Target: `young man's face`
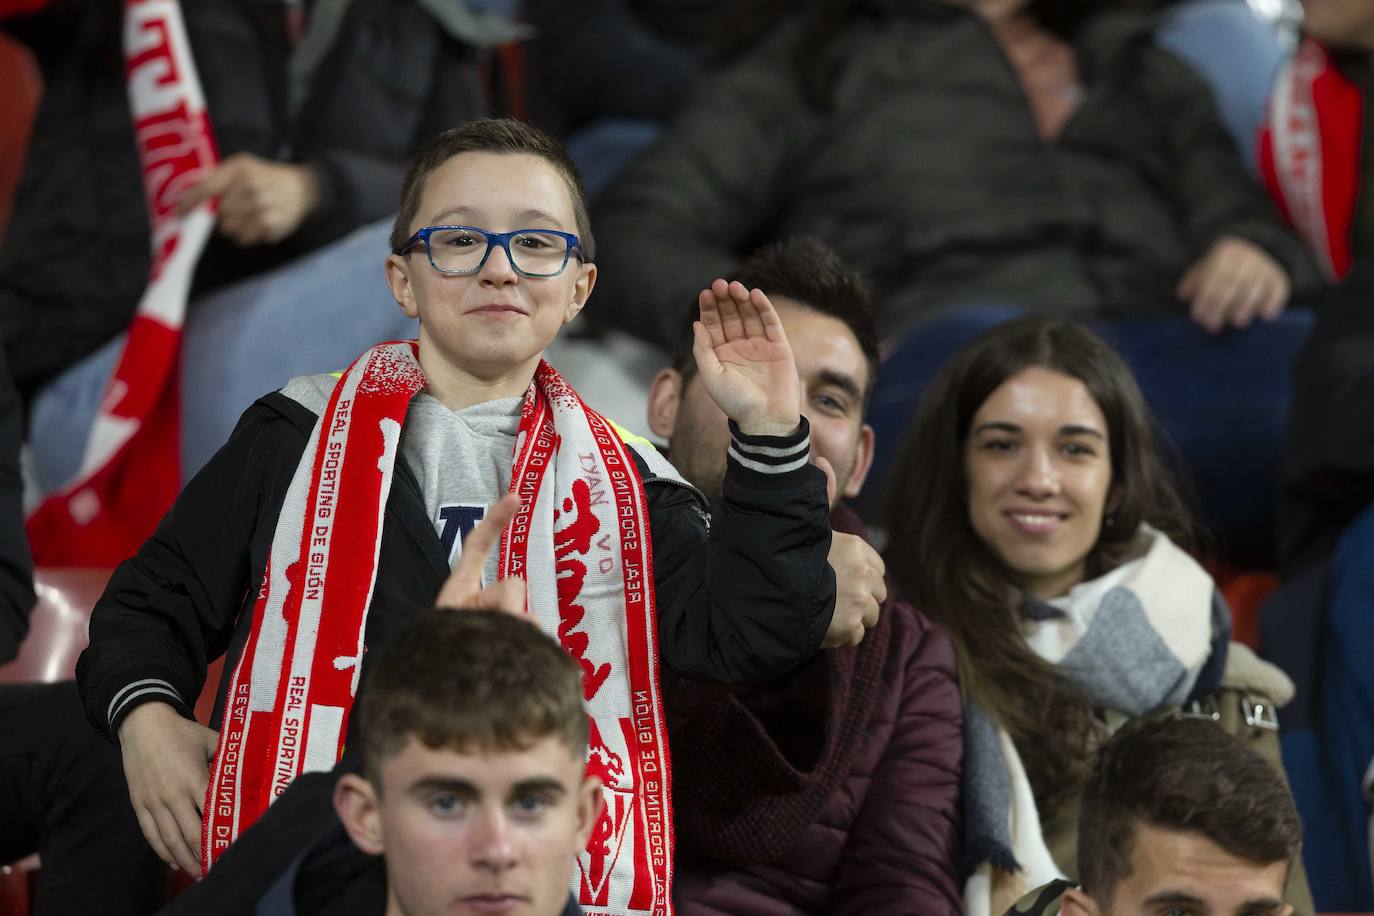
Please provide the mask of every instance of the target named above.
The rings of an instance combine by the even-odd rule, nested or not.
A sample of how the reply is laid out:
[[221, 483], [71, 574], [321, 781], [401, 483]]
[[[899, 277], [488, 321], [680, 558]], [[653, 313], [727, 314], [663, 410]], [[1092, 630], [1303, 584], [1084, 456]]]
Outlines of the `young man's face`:
[[[843, 321], [783, 297], [770, 297], [782, 320], [803, 385], [804, 402], [799, 408], [810, 424], [813, 456], [824, 457], [837, 475], [835, 500], [858, 495], [871, 464], [873, 452], [873, 429], [864, 423], [863, 395], [870, 380], [868, 364], [856, 338]], [[650, 391], [649, 420], [654, 433], [669, 440], [673, 466], [715, 502], [720, 498], [729, 444], [727, 418], [710, 397], [696, 372], [683, 386], [681, 375], [672, 369], [660, 371]]]
[[1235, 857], [1201, 834], [1157, 828], [1146, 824], [1138, 825], [1132, 845], [1131, 873], [1118, 883], [1109, 906], [1103, 908], [1080, 890], [1066, 891], [1062, 909], [1064, 916], [1245, 916], [1288, 916], [1293, 910], [1283, 899], [1288, 867], [1284, 861], [1260, 865]]
[[363, 851], [385, 856], [388, 881], [388, 916], [456, 916], [460, 914], [499, 914], [503, 916], [558, 916], [567, 902], [575, 856], [584, 848], [601, 802], [600, 782], [584, 778], [585, 763], [559, 739], [549, 735], [522, 751], [460, 753], [449, 749], [430, 749], [412, 738], [401, 751], [381, 761], [378, 787], [354, 774], [341, 777], [334, 803], [354, 843]]
[[[532, 370], [535, 362], [564, 325], [579, 312], [594, 286], [596, 267], [571, 257], [560, 275], [546, 278], [524, 277], [515, 272], [500, 246], [493, 247], [480, 271], [469, 275], [445, 275], [433, 269], [421, 243], [404, 255], [387, 258], [387, 278], [393, 294], [407, 315], [420, 318], [420, 360], [427, 373], [455, 373], [489, 382]], [[432, 225], [463, 225], [498, 232], [526, 229], [550, 229], [576, 234], [577, 229], [570, 190], [559, 171], [537, 155], [466, 152], [450, 158], [427, 178], [411, 232]]]

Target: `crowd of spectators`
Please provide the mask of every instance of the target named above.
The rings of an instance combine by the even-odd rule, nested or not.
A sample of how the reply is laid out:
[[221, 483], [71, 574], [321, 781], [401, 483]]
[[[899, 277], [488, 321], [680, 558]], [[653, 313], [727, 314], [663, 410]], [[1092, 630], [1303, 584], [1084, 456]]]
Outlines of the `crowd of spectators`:
[[[1301, 34], [1288, 37], [1246, 0], [605, 0], [579, 5], [531, 0], [167, 0], [198, 88], [217, 162], [175, 192], [175, 219], [210, 213], [215, 232], [194, 266], [176, 381], [160, 395], [179, 416], [183, 478], [156, 531], [109, 575], [78, 668], [57, 684], [0, 684], [0, 864], [39, 853], [35, 913], [427, 913], [447, 910], [573, 914], [1027, 913], [1102, 916], [1150, 904], [1279, 914], [1374, 910], [1374, 577], [1374, 425], [1364, 419], [1374, 381], [1374, 215], [1368, 94], [1374, 86], [1374, 9], [1364, 0], [1301, 0]], [[0, 259], [0, 675], [37, 612], [23, 514], [44, 494], [99, 489], [85, 438], [106, 435], [140, 300], [164, 268], [125, 14], [114, 0], [0, 0], [0, 27], [29, 47], [45, 85]], [[597, 385], [595, 367], [629, 348], [639, 361], [623, 386]], [[1237, 569], [1274, 578], [1264, 600], [1227, 601]], [[1235, 405], [1263, 400], [1259, 423]]]

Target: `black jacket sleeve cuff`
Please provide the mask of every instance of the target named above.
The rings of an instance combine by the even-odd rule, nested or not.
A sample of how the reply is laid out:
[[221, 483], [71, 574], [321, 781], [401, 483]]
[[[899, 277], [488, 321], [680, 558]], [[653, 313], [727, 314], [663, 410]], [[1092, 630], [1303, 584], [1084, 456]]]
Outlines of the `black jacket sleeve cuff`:
[[730, 473], [743, 474], [744, 478], [755, 484], [775, 483], [807, 465], [810, 457], [809, 422], [802, 416], [797, 429], [787, 436], [756, 436], [744, 434], [733, 420], [729, 420], [730, 442], [727, 468]]
[[[124, 719], [132, 710], [145, 703], [156, 701], [167, 703], [188, 719], [194, 719], [194, 698], [185, 698], [186, 687], [177, 683], [184, 679], [161, 665], [138, 665], [126, 669], [98, 684], [86, 683], [81, 686], [88, 719], [97, 731], [111, 741], [117, 743], [118, 730]], [[84, 673], [78, 665], [78, 682], [82, 682]]]
[[194, 719], [193, 711], [170, 686], [155, 679], [145, 679], [126, 686], [111, 704], [113, 711], [110, 718], [110, 736], [117, 739], [119, 726], [129, 713], [144, 703], [157, 701], [169, 704], [185, 718]]

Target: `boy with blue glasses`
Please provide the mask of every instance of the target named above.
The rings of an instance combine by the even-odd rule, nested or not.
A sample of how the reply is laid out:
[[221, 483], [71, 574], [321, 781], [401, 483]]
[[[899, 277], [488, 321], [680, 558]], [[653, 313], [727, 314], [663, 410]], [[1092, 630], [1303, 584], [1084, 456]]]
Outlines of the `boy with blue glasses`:
[[[487, 585], [524, 580], [529, 614], [579, 663], [589, 718], [589, 772], [602, 782], [604, 806], [574, 872], [573, 891], [586, 909], [600, 913], [671, 913], [672, 825], [662, 681], [669, 673], [718, 682], [760, 682], [786, 673], [821, 647], [843, 643], [857, 627], [835, 611], [825, 477], [808, 463], [809, 439], [793, 357], [777, 314], [763, 293], [719, 280], [701, 294], [695, 353], [703, 382], [732, 424], [722, 512], [710, 520], [704, 499], [658, 454], [586, 406], [541, 354], [586, 303], [596, 282], [595, 249], [580, 183], [562, 148], [534, 128], [512, 121], [475, 121], [441, 135], [421, 152], [407, 177], [386, 263], [387, 281], [402, 311], [420, 319], [419, 340], [378, 344], [343, 374], [298, 378], [251, 406], [228, 443], [186, 488], [151, 539], [117, 570], [95, 612], [79, 675], [90, 720], [121, 744], [133, 803], [153, 848], [185, 869], [206, 870], [228, 850], [235, 877], [195, 895], [196, 912], [227, 911], [249, 899], [318, 831], [320, 807], [287, 790], [297, 781], [328, 793], [317, 777], [343, 756], [366, 653], [432, 604], [469, 530], [508, 492], [514, 515], [484, 573]], [[208, 661], [227, 654], [212, 731], [189, 720]], [[230, 847], [272, 805], [253, 842]]]

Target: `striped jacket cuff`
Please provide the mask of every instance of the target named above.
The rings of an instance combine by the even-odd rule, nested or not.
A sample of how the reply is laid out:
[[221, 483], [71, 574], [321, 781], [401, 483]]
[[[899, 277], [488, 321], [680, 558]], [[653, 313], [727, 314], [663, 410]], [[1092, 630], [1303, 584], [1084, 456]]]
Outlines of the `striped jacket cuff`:
[[729, 421], [731, 440], [728, 454], [730, 460], [752, 471], [765, 474], [785, 474], [805, 466], [809, 459], [810, 443], [809, 424], [803, 416], [796, 430], [788, 436], [753, 436], [744, 434], [733, 420]]
[[144, 678], [129, 683], [114, 694], [107, 711], [107, 718], [111, 734], [115, 734], [124, 714], [143, 702], [156, 699], [171, 703], [179, 711], [187, 706], [170, 682], [157, 678]]

